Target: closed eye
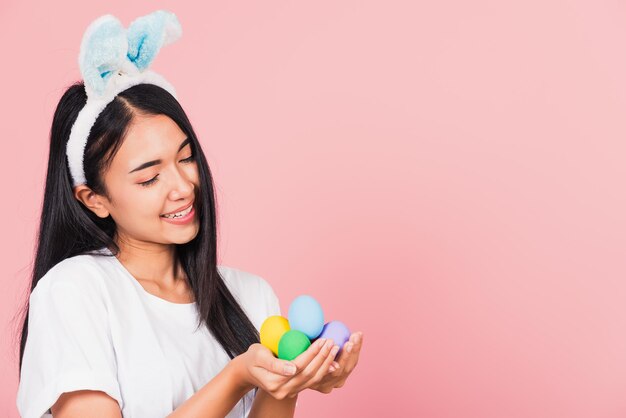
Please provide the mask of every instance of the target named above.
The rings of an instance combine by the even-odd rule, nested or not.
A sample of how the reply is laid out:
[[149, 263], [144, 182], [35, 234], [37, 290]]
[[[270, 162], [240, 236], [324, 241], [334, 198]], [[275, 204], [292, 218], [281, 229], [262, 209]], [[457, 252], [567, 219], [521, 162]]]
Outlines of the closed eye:
[[158, 173], [155, 177], [145, 182], [139, 183], [141, 186], [146, 187], [152, 184], [157, 181]]
[[[157, 177], [160, 175], [158, 173], [156, 176], [149, 180], [144, 182], [139, 183], [137, 183], [143, 187], [147, 187], [151, 185], [157, 181]], [[194, 162], [195, 158], [194, 154], [191, 155], [191, 156], [182, 160], [181, 161], [181, 162], [188, 163]]]

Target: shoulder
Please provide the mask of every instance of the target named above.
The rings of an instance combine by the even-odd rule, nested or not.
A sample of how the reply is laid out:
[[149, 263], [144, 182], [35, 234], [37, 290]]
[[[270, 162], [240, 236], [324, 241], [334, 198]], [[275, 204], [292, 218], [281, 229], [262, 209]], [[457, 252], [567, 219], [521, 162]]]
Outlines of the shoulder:
[[101, 261], [99, 256], [88, 254], [84, 254], [67, 258], [56, 264], [51, 268], [42, 276], [33, 290], [30, 296], [43, 292], [49, 292], [54, 289], [71, 288], [84, 293], [98, 293], [102, 290], [103, 280], [106, 276], [106, 271], [104, 265]]
[[248, 314], [254, 325], [259, 329], [262, 323], [268, 316], [280, 314], [280, 306], [278, 298], [273, 288], [267, 280], [260, 276], [243, 270], [228, 266], [220, 265], [218, 269], [226, 284], [233, 295], [239, 302], [241, 306]]
[[77, 333], [84, 333], [86, 328], [92, 332], [96, 329], [106, 333], [107, 319], [110, 306], [103, 283], [106, 278], [106, 273], [92, 255], [78, 255], [61, 261], [48, 270], [37, 283], [29, 297], [29, 339], [31, 327], [36, 333], [48, 334], [53, 329], [56, 333], [60, 328]]
[[222, 265], [218, 265], [218, 269], [226, 284], [232, 292], [243, 296], [254, 295], [258, 297], [260, 295], [273, 294], [274, 292], [272, 287], [269, 282], [259, 275], [239, 269], [234, 267]]

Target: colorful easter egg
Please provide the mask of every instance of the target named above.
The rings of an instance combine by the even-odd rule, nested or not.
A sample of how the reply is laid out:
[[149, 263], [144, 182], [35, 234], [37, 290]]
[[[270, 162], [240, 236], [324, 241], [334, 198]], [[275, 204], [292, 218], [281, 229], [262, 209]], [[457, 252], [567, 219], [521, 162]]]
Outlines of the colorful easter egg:
[[318, 301], [314, 298], [308, 295], [300, 295], [291, 304], [288, 313], [288, 319], [292, 330], [297, 330], [302, 332], [310, 339], [314, 339], [318, 337], [324, 326], [324, 316], [322, 308]]
[[311, 344], [309, 338], [303, 332], [292, 329], [283, 334], [278, 345], [278, 357], [284, 360], [291, 361], [306, 350]]
[[323, 329], [318, 338], [332, 339], [334, 343], [340, 347], [340, 349], [335, 357], [336, 359], [345, 344], [349, 339], [351, 334], [349, 329], [343, 322], [335, 320], [336, 321], [331, 321], [324, 325]]
[[263, 323], [260, 329], [260, 342], [274, 353], [274, 355], [278, 355], [278, 347], [281, 337], [290, 330], [290, 325], [287, 319], [281, 316], [275, 315], [267, 318]]

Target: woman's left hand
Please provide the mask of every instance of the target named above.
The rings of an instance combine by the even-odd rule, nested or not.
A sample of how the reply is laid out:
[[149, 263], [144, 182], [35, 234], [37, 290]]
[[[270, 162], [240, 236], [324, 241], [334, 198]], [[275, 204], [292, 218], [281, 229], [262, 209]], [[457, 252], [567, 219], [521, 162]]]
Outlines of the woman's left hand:
[[331, 392], [335, 388], [340, 388], [344, 385], [346, 380], [358, 363], [359, 356], [363, 341], [363, 332], [357, 332], [352, 334], [350, 338], [343, 347], [338, 362], [333, 362], [331, 369], [334, 367], [334, 371], [330, 371], [316, 384], [309, 387], [312, 389], [327, 394]]

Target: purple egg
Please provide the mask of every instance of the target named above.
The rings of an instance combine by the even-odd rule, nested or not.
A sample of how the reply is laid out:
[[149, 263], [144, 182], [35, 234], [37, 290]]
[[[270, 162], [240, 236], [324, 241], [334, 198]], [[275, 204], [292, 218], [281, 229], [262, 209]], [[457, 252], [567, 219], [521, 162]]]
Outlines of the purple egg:
[[349, 340], [351, 334], [350, 331], [345, 324], [340, 321], [331, 321], [325, 324], [318, 338], [332, 339], [334, 343], [340, 347], [340, 349], [335, 357], [339, 356], [345, 343]]

